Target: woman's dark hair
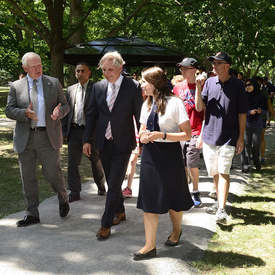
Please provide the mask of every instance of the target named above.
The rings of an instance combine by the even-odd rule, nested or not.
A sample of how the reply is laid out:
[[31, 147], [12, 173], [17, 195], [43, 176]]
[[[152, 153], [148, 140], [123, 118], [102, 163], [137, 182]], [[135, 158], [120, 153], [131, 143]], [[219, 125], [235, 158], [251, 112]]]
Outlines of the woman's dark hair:
[[252, 78], [245, 81], [247, 82], [245, 83], [249, 82], [253, 85], [254, 89], [254, 91], [252, 92], [256, 93], [260, 92], [260, 85], [256, 79], [254, 78]]
[[[167, 78], [165, 72], [160, 68], [155, 66], [144, 70], [143, 72], [142, 70], [142, 77], [149, 83], [153, 85], [154, 85], [155, 89], [153, 92], [156, 103], [158, 110], [159, 113], [160, 111], [163, 115], [165, 112], [166, 103], [167, 101], [165, 97], [170, 96], [175, 96], [167, 85]], [[149, 96], [147, 100], [147, 105], [150, 109], [152, 105], [153, 101], [153, 97]]]

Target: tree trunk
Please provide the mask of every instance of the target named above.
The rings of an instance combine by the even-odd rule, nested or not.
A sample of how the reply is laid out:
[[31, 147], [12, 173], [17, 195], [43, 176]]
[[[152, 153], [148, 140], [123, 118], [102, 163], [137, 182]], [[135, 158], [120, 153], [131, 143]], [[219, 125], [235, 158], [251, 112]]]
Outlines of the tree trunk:
[[[78, 0], [71, 0], [70, 17], [71, 24], [72, 26], [77, 25], [77, 19], [83, 16], [83, 10], [81, 5], [82, 3], [82, 1]], [[84, 27], [79, 29], [75, 32], [75, 33], [71, 38], [69, 43], [73, 45], [84, 41], [82, 41], [84, 32]], [[74, 85], [72, 84], [76, 83], [75, 72], [75, 66], [71, 65], [69, 67], [69, 77], [68, 79], [69, 85]]]
[[63, 65], [64, 58], [65, 42], [64, 45], [60, 45], [60, 47], [58, 47], [55, 45], [54, 45], [50, 48], [51, 58], [51, 76], [58, 78], [62, 85], [64, 85]]

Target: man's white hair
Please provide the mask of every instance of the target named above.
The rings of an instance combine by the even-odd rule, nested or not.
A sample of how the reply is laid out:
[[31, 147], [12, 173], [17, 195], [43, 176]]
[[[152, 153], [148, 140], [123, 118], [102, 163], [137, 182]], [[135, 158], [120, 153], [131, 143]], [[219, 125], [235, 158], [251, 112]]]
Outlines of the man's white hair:
[[28, 59], [32, 57], [36, 57], [40, 59], [41, 62], [41, 59], [39, 55], [33, 52], [27, 52], [22, 58], [22, 65], [26, 67], [27, 67], [27, 63]]
[[118, 67], [122, 66], [126, 63], [125, 62], [122, 57], [117, 51], [112, 51], [114, 52], [108, 52], [103, 56], [99, 62], [98, 67], [102, 69], [102, 65], [106, 60], [111, 59], [113, 63], [113, 65], [114, 65]]

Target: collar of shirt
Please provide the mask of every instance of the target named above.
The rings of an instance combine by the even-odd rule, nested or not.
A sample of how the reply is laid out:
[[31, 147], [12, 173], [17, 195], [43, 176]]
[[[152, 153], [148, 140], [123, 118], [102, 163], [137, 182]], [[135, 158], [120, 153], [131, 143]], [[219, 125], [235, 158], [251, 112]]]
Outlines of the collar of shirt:
[[[26, 75], [28, 82], [29, 92], [32, 88], [34, 79], [32, 79], [27, 73], [27, 77]], [[36, 78], [37, 82], [37, 88], [39, 88], [39, 85], [43, 82], [41, 81], [42, 77], [41, 75], [37, 80]]]
[[[120, 75], [120, 76], [116, 82], [114, 83], [116, 86], [116, 93], [117, 95], [120, 88], [121, 84], [123, 80], [123, 77], [125, 76]], [[109, 82], [108, 85], [108, 95], [112, 90], [112, 83]]]
[[[81, 85], [84, 87], [84, 92], [86, 92], [89, 81], [89, 79], [86, 83], [82, 84], [78, 83], [78, 85]], [[78, 87], [79, 87], [80, 86], [78, 86]]]

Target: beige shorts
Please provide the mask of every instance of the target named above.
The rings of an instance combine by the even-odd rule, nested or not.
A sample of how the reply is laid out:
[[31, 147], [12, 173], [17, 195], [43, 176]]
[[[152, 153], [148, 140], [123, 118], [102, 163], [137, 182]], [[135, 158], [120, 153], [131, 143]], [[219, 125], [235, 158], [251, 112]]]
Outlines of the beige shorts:
[[235, 147], [230, 145], [216, 146], [210, 145], [204, 142], [203, 143], [203, 155], [205, 163], [209, 176], [213, 176], [217, 174], [225, 174], [229, 175], [230, 173], [230, 169], [232, 164], [232, 160], [234, 156], [235, 152]]

